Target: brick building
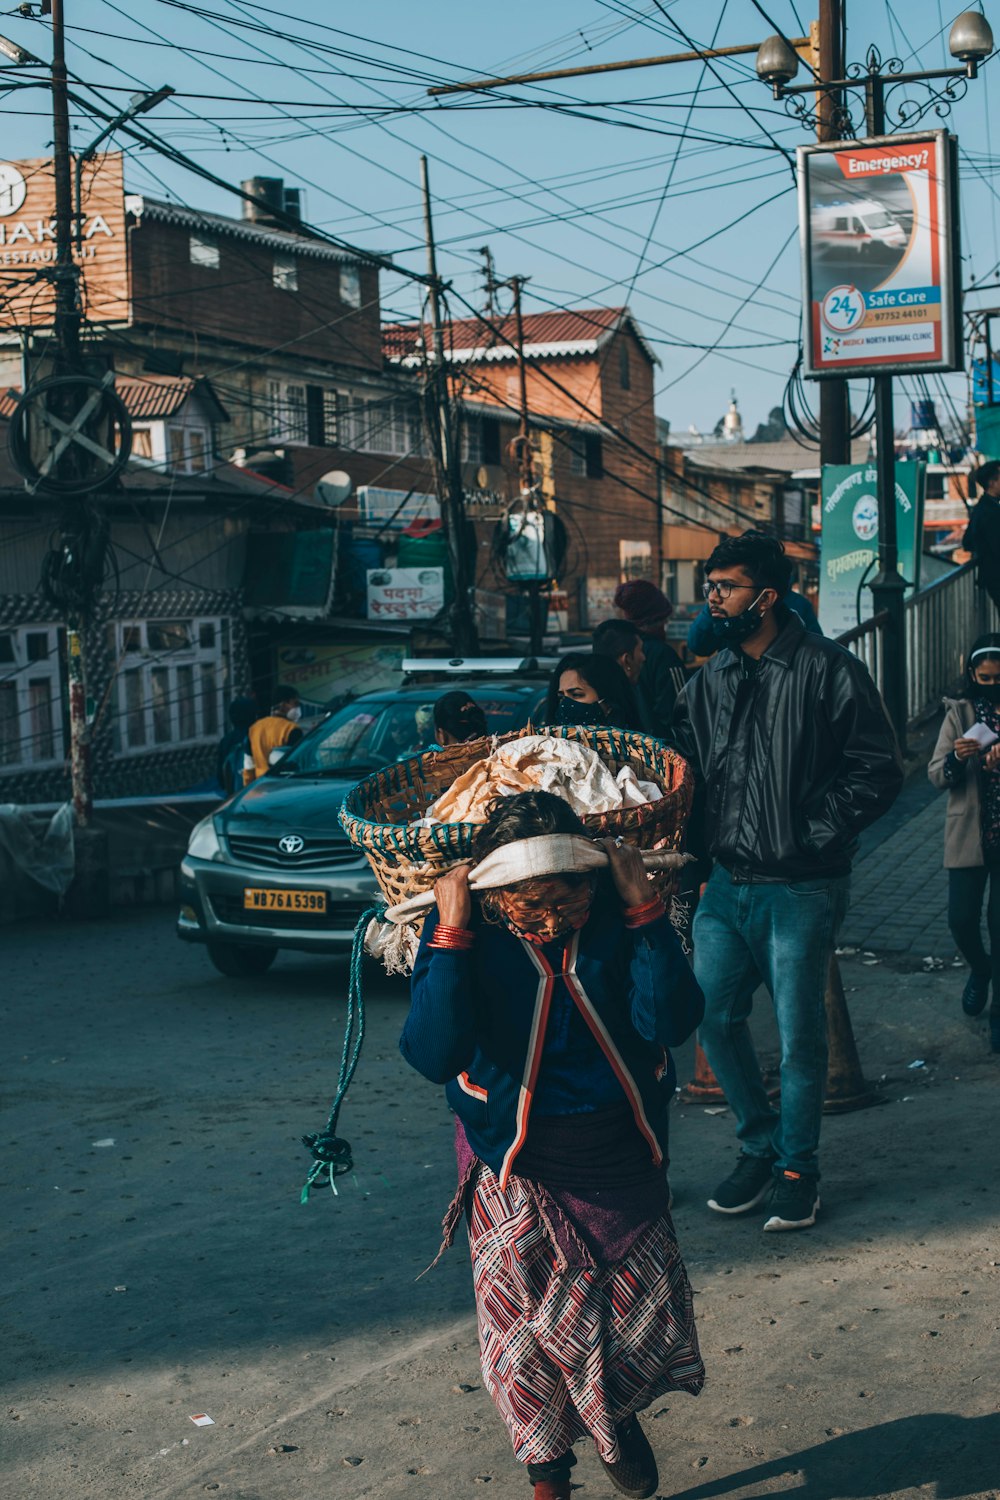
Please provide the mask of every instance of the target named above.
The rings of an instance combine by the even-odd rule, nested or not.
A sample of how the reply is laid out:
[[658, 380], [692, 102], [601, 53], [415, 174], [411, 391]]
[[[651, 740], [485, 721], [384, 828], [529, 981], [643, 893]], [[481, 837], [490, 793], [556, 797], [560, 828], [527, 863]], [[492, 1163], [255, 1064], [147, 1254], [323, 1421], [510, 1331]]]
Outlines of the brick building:
[[[527, 395], [536, 473], [547, 505], [563, 519], [571, 538], [566, 572], [558, 581], [566, 594], [570, 629], [586, 629], [611, 613], [611, 597], [619, 582], [631, 577], [659, 577], [662, 563], [653, 400], [653, 370], [657, 360], [627, 308], [598, 308], [527, 314], [523, 319]], [[481, 465], [486, 489], [512, 496], [518, 492], [518, 468], [508, 449], [518, 421], [520, 382], [514, 318], [454, 320], [443, 331], [453, 394], [466, 416], [465, 456]], [[416, 372], [425, 364], [431, 344], [429, 328], [413, 325], [388, 325], [383, 332], [387, 361], [398, 370]]]

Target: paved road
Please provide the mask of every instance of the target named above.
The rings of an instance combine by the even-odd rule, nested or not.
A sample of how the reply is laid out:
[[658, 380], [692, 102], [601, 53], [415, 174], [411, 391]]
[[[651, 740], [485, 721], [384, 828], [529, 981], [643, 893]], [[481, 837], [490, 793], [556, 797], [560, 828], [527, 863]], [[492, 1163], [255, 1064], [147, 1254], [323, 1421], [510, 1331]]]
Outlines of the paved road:
[[[217, 1493], [221, 1500], [466, 1500], [488, 1482], [494, 1496], [527, 1495], [479, 1377], [466, 1252], [459, 1244], [430, 1275], [415, 1279], [437, 1251], [437, 1225], [453, 1184], [449, 1120], [438, 1092], [405, 1069], [396, 1046], [406, 990], [384, 980], [371, 988], [369, 1042], [341, 1125], [357, 1150], [357, 1179], [301, 1208], [297, 1200], [306, 1160], [297, 1137], [322, 1123], [336, 1072], [345, 965], [284, 956], [269, 976], [242, 985], [223, 979], [173, 938], [169, 913], [148, 910], [97, 927], [38, 925], [4, 933], [6, 1235], [3, 1345], [8, 1382], [5, 1464], [13, 1494], [55, 1500], [163, 1500]], [[826, 1122], [823, 1217], [809, 1236], [762, 1236], [759, 1217], [722, 1223], [704, 1208], [705, 1191], [727, 1170], [734, 1151], [731, 1117], [679, 1107], [673, 1133], [677, 1227], [692, 1276], [710, 1381], [702, 1398], [659, 1402], [646, 1419], [663, 1468], [662, 1494], [694, 1500], [791, 1492], [809, 1499], [998, 1496], [996, 1194], [987, 1145], [996, 1131], [998, 1067], [986, 1056], [982, 1025], [958, 1016], [956, 974], [906, 974], [848, 959], [843, 970], [867, 1072], [885, 1078], [886, 1107]], [[580, 1449], [580, 1500], [603, 1500], [610, 1493], [592, 1454]], [[775, 1047], [765, 1007], [756, 1023], [763, 1053]]]

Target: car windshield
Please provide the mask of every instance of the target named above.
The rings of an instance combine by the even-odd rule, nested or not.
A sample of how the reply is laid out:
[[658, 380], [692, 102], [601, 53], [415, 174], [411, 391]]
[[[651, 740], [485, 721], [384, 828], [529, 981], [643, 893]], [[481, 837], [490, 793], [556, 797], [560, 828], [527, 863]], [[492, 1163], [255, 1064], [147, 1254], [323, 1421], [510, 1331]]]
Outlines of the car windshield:
[[869, 229], [880, 229], [892, 227], [896, 222], [889, 214], [882, 210], [865, 213], [862, 217], [862, 223]]
[[[275, 774], [303, 776], [326, 775], [361, 776], [397, 760], [420, 754], [434, 743], [433, 709], [435, 701], [447, 687], [431, 689], [426, 696], [410, 694], [393, 699], [361, 699], [336, 711], [281, 759]], [[485, 713], [490, 732], [502, 733], [524, 723], [535, 703], [535, 697], [500, 694], [473, 694]]]

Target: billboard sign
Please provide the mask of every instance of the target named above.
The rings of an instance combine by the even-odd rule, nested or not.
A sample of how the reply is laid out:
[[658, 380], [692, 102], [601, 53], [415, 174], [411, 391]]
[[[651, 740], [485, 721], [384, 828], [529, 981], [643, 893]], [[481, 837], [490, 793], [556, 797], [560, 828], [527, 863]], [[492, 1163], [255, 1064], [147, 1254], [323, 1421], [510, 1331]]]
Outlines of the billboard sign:
[[385, 528], [404, 529], [416, 521], [438, 521], [442, 518], [438, 497], [430, 494], [365, 485], [358, 487], [357, 496], [360, 520], [367, 525], [383, 524]]
[[[54, 172], [52, 158], [0, 162], [0, 327], [41, 327], [53, 324], [55, 307], [52, 269], [56, 262]], [[81, 213], [78, 246], [74, 219], [73, 255], [81, 273], [81, 299], [85, 317], [92, 323], [127, 321], [129, 314], [124, 184], [121, 153], [106, 153], [84, 162], [81, 178]]]
[[963, 345], [958, 337], [958, 224], [954, 206], [957, 185], [954, 141], [945, 130], [798, 148], [800, 224], [805, 312], [804, 375], [813, 378], [961, 369]]
[[368, 619], [407, 621], [432, 619], [444, 609], [444, 569], [438, 567], [367, 570]]
[[[825, 634], [834, 638], [872, 616], [872, 594], [866, 586], [875, 576], [878, 554], [877, 470], [874, 464], [822, 466], [822, 518], [820, 556], [819, 622]], [[918, 461], [896, 465], [896, 510], [898, 567], [906, 581], [919, 589], [926, 466]]]

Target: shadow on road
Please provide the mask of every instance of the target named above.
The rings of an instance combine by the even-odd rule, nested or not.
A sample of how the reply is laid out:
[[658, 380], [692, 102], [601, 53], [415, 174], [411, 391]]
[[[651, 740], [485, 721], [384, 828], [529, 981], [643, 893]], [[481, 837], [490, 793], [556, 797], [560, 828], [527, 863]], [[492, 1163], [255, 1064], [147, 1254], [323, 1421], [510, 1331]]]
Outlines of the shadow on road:
[[873, 1500], [935, 1484], [935, 1500], [964, 1500], [994, 1491], [1000, 1470], [1000, 1412], [970, 1419], [943, 1413], [930, 1413], [903, 1418], [834, 1438], [830, 1441], [674, 1494], [671, 1500], [717, 1500], [786, 1476], [798, 1480], [793, 1492], [797, 1500]]

